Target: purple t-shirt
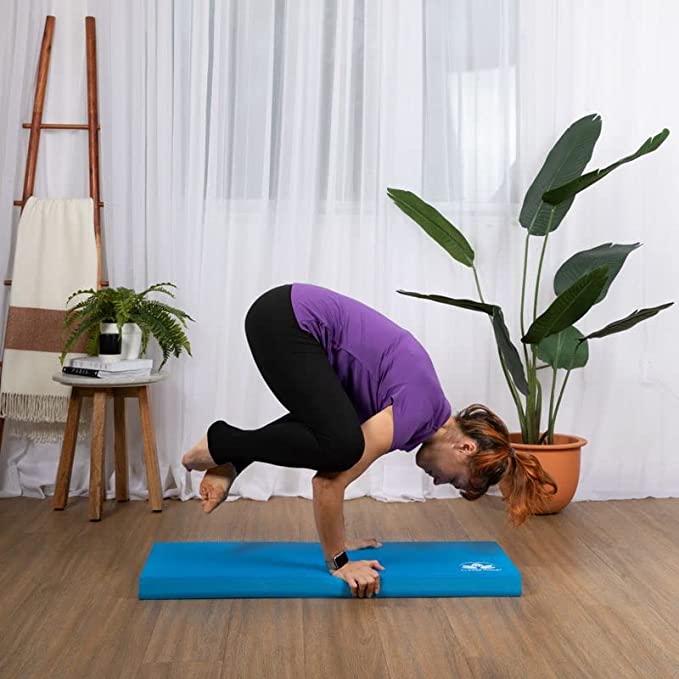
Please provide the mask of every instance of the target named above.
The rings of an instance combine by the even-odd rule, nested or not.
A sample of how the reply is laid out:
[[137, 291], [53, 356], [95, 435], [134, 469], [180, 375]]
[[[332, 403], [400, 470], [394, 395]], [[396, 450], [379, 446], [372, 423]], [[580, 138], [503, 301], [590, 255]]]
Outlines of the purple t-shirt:
[[321, 286], [304, 283], [292, 283], [291, 300], [295, 316], [300, 327], [318, 340], [356, 409], [361, 423], [393, 403], [394, 433], [391, 449], [411, 451], [441, 427], [451, 414], [451, 406], [444, 394], [430, 357], [418, 340], [410, 333], [376, 310], [357, 300]]

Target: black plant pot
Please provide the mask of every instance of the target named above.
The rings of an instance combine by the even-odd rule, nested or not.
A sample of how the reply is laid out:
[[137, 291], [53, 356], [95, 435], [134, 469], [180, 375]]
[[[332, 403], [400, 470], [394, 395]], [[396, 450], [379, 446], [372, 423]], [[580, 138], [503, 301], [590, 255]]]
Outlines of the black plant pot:
[[115, 323], [102, 322], [100, 325], [99, 346], [99, 357], [107, 360], [120, 360], [121, 354], [121, 336]]

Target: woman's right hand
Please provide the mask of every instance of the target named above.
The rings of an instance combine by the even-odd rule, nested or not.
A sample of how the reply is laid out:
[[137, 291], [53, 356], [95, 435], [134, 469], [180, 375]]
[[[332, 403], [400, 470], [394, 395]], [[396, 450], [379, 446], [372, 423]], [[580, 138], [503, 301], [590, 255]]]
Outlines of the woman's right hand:
[[340, 568], [332, 571], [332, 575], [341, 579], [348, 583], [351, 589], [353, 596], [370, 598], [372, 594], [379, 595], [380, 587], [380, 576], [376, 569], [384, 570], [385, 568], [376, 560], [351, 560]]

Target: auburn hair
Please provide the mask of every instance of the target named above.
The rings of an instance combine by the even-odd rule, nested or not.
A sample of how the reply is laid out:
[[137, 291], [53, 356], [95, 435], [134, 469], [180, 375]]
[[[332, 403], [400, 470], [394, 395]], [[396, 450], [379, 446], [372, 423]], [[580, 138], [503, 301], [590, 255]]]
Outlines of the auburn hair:
[[463, 498], [472, 501], [484, 495], [490, 486], [498, 484], [507, 508], [508, 519], [513, 526], [519, 526], [531, 515], [544, 511], [546, 500], [557, 492], [557, 485], [553, 478], [543, 469], [537, 458], [532, 454], [516, 450], [512, 447], [507, 426], [496, 414], [483, 404], [474, 403], [455, 414], [456, 422], [463, 434], [476, 441], [479, 449], [470, 456], [469, 464], [470, 472], [469, 488], [460, 491]]

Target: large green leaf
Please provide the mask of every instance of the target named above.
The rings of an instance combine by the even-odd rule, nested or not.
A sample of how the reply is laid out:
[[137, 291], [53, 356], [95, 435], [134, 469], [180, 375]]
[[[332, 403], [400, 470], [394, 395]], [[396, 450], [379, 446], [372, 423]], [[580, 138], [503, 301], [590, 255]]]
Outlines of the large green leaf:
[[578, 279], [598, 266], [605, 264], [609, 265], [608, 277], [606, 283], [595, 304], [599, 302], [605, 297], [610, 286], [622, 267], [629, 253], [640, 246], [640, 243], [626, 244], [614, 244], [609, 242], [577, 253], [564, 262], [555, 274], [554, 283], [554, 290], [557, 295], [564, 291]]
[[511, 340], [509, 332], [505, 324], [501, 308], [496, 305], [483, 303], [468, 299], [452, 298], [436, 294], [425, 294], [401, 290], [396, 291], [401, 294], [428, 300], [488, 314], [492, 320], [494, 333], [498, 348], [511, 375], [517, 387], [524, 395], [528, 395], [528, 386], [523, 366], [517, 350]]
[[572, 201], [560, 204], [555, 208], [551, 223], [549, 224], [550, 214], [553, 206], [543, 202], [543, 194], [552, 188], [560, 186], [580, 176], [591, 158], [593, 150], [601, 131], [601, 117], [597, 114], [589, 114], [571, 124], [569, 128], [564, 132], [549, 153], [542, 167], [526, 193], [519, 217], [519, 223], [533, 235], [544, 235], [557, 229], [570, 207]]
[[504, 321], [503, 312], [499, 306], [495, 306], [493, 311], [492, 318], [494, 332], [498, 348], [504, 360], [505, 364], [513, 379], [516, 386], [523, 395], [527, 396], [529, 391], [529, 387], [525, 376], [524, 367], [517, 350], [511, 340], [509, 332]]
[[473, 300], [457, 298], [450, 298], [446, 296], [435, 294], [426, 294], [402, 290], [396, 290], [400, 294], [428, 300], [450, 305], [475, 311], [479, 311], [488, 314], [489, 316], [493, 314], [494, 305], [483, 303]]
[[597, 331], [590, 333], [579, 341], [595, 338], [600, 338], [629, 329], [637, 324], [654, 316], [661, 311], [673, 305], [675, 302], [669, 302], [655, 307], [636, 310], [624, 318], [613, 322], [607, 325], [603, 328]]
[[437, 210], [410, 191], [392, 188], [388, 188], [387, 192], [389, 196], [400, 209], [417, 223], [431, 237], [449, 253], [454, 259], [467, 266], [472, 267], [474, 259], [474, 250], [462, 233]]
[[615, 169], [622, 165], [654, 151], [663, 143], [669, 134], [669, 130], [665, 127], [661, 132], [645, 141], [634, 154], [625, 157], [603, 169], [598, 169], [576, 178], [569, 182], [545, 192], [542, 196], [542, 200], [550, 204], [557, 205], [566, 200], [571, 201], [576, 194], [599, 181]]
[[536, 353], [540, 359], [554, 368], [573, 369], [584, 367], [589, 359], [588, 343], [584, 340], [584, 335], [574, 326], [569, 326], [558, 333], [545, 337], [537, 344]]
[[556, 298], [552, 303], [531, 325], [525, 336], [521, 338], [522, 343], [537, 344], [545, 337], [559, 332], [575, 322], [587, 313], [598, 297], [605, 284], [608, 277], [608, 265], [603, 265], [596, 268], [579, 279]]

